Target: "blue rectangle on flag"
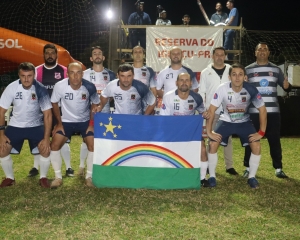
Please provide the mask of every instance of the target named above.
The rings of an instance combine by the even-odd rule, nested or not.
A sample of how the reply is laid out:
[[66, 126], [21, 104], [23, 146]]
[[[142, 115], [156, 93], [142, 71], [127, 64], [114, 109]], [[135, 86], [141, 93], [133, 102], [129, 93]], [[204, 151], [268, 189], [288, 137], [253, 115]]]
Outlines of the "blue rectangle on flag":
[[101, 138], [115, 140], [145, 141], [150, 142], [175, 142], [198, 141], [202, 139], [203, 118], [201, 115], [181, 116], [158, 116], [134, 115], [114, 114], [96, 113], [94, 117], [94, 134], [95, 138]]

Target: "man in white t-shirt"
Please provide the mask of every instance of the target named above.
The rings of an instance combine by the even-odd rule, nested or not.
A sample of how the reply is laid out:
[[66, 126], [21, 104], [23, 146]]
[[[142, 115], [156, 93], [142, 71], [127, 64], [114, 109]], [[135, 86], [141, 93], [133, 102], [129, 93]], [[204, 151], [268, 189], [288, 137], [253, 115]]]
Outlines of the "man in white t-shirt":
[[[109, 83], [103, 91], [100, 98], [102, 103], [98, 106], [96, 111], [100, 112], [108, 101], [110, 97], [113, 97], [115, 102], [115, 111], [114, 113], [118, 114], [149, 115], [153, 112], [156, 102], [156, 98], [146, 85], [137, 80], [134, 79], [134, 70], [132, 66], [128, 64], [124, 64], [119, 66], [118, 70], [118, 74], [119, 78]], [[144, 104], [146, 104], [146, 108], [145, 109]]]
[[[55, 85], [51, 98], [53, 109], [53, 114], [57, 120], [57, 124], [54, 129], [51, 145], [51, 152], [50, 156], [52, 165], [55, 173], [55, 180], [52, 181], [51, 188], [56, 188], [62, 185], [62, 179], [61, 168], [62, 162], [59, 150], [63, 145], [75, 132], [79, 132], [87, 145], [88, 150], [87, 163], [87, 168], [85, 184], [89, 187], [93, 187], [92, 179], [92, 175], [94, 144], [94, 129], [93, 114], [91, 113], [91, 109], [95, 108], [100, 102], [95, 85], [88, 81], [82, 78], [83, 74], [82, 66], [78, 63], [70, 63], [68, 67], [68, 78], [62, 80]], [[61, 108], [62, 116], [60, 113], [58, 105], [59, 101], [61, 104]]]
[[[224, 48], [220, 46], [213, 49], [212, 59], [213, 63], [209, 64], [207, 68], [204, 69], [201, 73], [199, 87], [199, 92], [203, 99], [206, 109], [208, 109], [214, 94], [219, 85], [226, 82], [229, 82], [229, 71], [230, 65], [224, 63], [226, 57], [226, 53]], [[224, 149], [224, 157], [226, 172], [232, 175], [239, 175], [233, 167], [233, 163], [232, 154], [233, 150], [232, 145], [232, 136], [228, 140], [228, 145]], [[214, 116], [210, 116], [214, 118], [213, 122], [212, 129], [214, 129], [222, 111], [222, 105], [216, 111]]]
[[181, 49], [177, 47], [173, 47], [170, 51], [170, 53], [171, 65], [166, 68], [160, 72], [157, 76], [157, 85], [156, 83], [157, 94], [159, 97], [163, 97], [163, 95], [169, 91], [173, 90], [177, 88], [176, 85], [177, 76], [181, 73], [187, 73], [191, 76], [192, 82], [192, 90], [196, 92], [198, 92], [198, 83], [196, 79], [196, 77], [194, 73], [191, 69], [186, 67], [182, 65], [182, 62], [183, 54]]
[[[162, 105], [160, 111], [160, 115], [178, 115], [182, 116], [191, 115], [195, 115], [196, 110], [206, 118], [208, 117], [207, 112], [205, 112], [205, 109], [201, 95], [190, 90], [192, 85], [192, 82], [189, 73], [180, 73], [177, 78], [176, 84], [178, 88], [168, 92], [163, 97]], [[209, 187], [209, 183], [205, 178], [208, 166], [206, 150], [204, 142], [202, 138], [201, 149], [201, 186], [205, 187]]]
[[[33, 64], [26, 62], [20, 64], [18, 68], [19, 80], [17, 80], [8, 85], [1, 97], [0, 104], [0, 159], [2, 167], [6, 177], [1, 183], [0, 188], [15, 185], [15, 180], [13, 170], [13, 162], [10, 154], [20, 154], [24, 140], [28, 139], [30, 148], [32, 154], [40, 155], [40, 178], [39, 182], [42, 187], [49, 188], [50, 186], [48, 182], [47, 175], [50, 164], [50, 160], [49, 156], [50, 152], [50, 135], [52, 124], [51, 102], [46, 88], [40, 83], [34, 79], [35, 73], [35, 68]], [[13, 114], [9, 123], [9, 125], [5, 130], [5, 113], [12, 103], [14, 105]]]
[[[264, 135], [267, 123], [267, 114], [264, 102], [256, 87], [245, 81], [246, 77], [246, 72], [244, 67], [240, 64], [233, 64], [229, 70], [229, 77], [231, 81], [222, 84], [217, 88], [215, 92], [209, 108], [209, 116], [214, 116], [215, 112], [222, 103], [223, 109], [223, 113], [222, 113], [214, 131], [213, 131], [212, 126], [213, 118], [209, 118], [207, 122], [207, 136], [211, 139], [208, 157], [210, 178], [208, 180], [211, 187], [216, 187], [216, 169], [218, 158], [217, 152], [219, 145], [226, 146], [228, 142], [228, 139], [233, 133], [239, 136], [243, 147], [250, 145], [251, 151], [250, 163], [248, 180], [247, 182], [251, 188], [258, 188], [259, 184], [255, 177], [259, 164], [261, 156], [261, 151], [260, 140]], [[249, 107], [251, 103], [258, 109], [260, 117], [260, 130], [257, 132], [250, 119], [249, 112]]]
[[[91, 55], [90, 60], [93, 64], [94, 65], [83, 72], [83, 79], [85, 79], [89, 81], [94, 84], [97, 90], [100, 99], [100, 97], [101, 93], [108, 83], [113, 80], [117, 78], [114, 72], [109, 69], [105, 68], [103, 65], [105, 58], [103, 50], [100, 46], [95, 46], [91, 48]], [[84, 176], [85, 166], [85, 160], [87, 156], [88, 152], [87, 144], [83, 141], [81, 145], [80, 152], [80, 163], [78, 173], [80, 176]], [[106, 113], [110, 112], [110, 104], [108, 101], [104, 108], [103, 112], [107, 112]]]

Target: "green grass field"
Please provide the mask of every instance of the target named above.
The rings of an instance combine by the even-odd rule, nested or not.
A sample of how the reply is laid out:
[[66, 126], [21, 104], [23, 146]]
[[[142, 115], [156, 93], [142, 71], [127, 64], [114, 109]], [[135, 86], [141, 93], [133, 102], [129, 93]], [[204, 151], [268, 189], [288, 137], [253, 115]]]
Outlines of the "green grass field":
[[[254, 190], [248, 187], [245, 179], [241, 177], [243, 170], [243, 150], [240, 145], [239, 139], [234, 138], [234, 165], [240, 176], [230, 176], [225, 171], [222, 154], [219, 150], [219, 162], [217, 172], [218, 186], [213, 189], [160, 191], [150, 190], [108, 189], [89, 189], [84, 186], [84, 179], [78, 177], [70, 178], [64, 178], [64, 183], [62, 187], [56, 190], [44, 189], [38, 186], [38, 177], [30, 179], [26, 177], [33, 164], [33, 159], [28, 153], [27, 143], [20, 156], [13, 156], [16, 181], [16, 186], [0, 189], [0, 214], [1, 218], [0, 239], [300, 239], [300, 197], [299, 150], [300, 140], [296, 138], [282, 138], [284, 170], [290, 179], [279, 179], [275, 177], [270, 158], [267, 140], [262, 140], [262, 158], [257, 177], [261, 188]], [[77, 171], [79, 164], [79, 148], [81, 141], [80, 137], [74, 136], [71, 144], [72, 158], [72, 167]], [[52, 166], [49, 171], [49, 177], [54, 179]], [[4, 176], [1, 169], [0, 176]]]

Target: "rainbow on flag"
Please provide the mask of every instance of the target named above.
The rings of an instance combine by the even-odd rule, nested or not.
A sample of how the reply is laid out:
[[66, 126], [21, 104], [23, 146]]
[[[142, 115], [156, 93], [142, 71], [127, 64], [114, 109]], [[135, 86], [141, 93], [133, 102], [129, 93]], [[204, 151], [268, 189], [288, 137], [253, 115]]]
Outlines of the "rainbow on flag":
[[138, 188], [161, 189], [200, 189], [200, 157], [202, 126], [203, 119], [201, 115], [187, 116], [154, 116], [111, 114], [97, 113], [94, 118], [95, 126], [93, 173], [93, 182], [95, 186], [101, 188], [105, 187], [114, 188]]

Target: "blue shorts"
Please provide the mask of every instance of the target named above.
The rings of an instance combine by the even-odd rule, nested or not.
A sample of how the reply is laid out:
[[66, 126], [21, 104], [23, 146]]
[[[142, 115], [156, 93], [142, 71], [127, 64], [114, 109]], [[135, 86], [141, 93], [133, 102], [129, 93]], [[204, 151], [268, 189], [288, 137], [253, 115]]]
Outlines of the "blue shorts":
[[78, 123], [70, 122], [64, 122], [62, 123], [64, 130], [65, 134], [64, 134], [60, 131], [56, 132], [68, 138], [69, 139], [71, 139], [71, 136], [75, 133], [80, 133], [83, 139], [84, 138], [88, 136], [94, 136], [94, 133], [90, 131], [87, 134], [86, 131], [89, 126], [89, 121], [85, 121], [87, 122], [76, 122]]
[[219, 145], [226, 146], [227, 146], [229, 137], [234, 134], [238, 135], [240, 138], [241, 143], [243, 147], [249, 145], [249, 135], [257, 132], [253, 125], [251, 121], [249, 121], [241, 123], [235, 123], [227, 122], [219, 120], [217, 123], [214, 131], [222, 136], [222, 141]]
[[11, 154], [19, 154], [21, 151], [24, 141], [25, 140], [27, 139], [29, 143], [30, 149], [32, 154], [39, 154], [38, 145], [40, 141], [44, 138], [44, 127], [43, 125], [41, 126], [25, 128], [21, 128], [10, 126], [7, 127], [5, 131], [5, 135], [10, 139], [11, 145], [12, 147]]

